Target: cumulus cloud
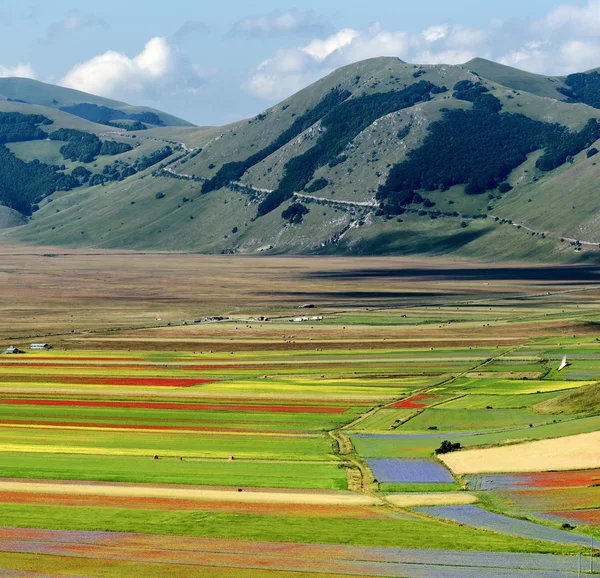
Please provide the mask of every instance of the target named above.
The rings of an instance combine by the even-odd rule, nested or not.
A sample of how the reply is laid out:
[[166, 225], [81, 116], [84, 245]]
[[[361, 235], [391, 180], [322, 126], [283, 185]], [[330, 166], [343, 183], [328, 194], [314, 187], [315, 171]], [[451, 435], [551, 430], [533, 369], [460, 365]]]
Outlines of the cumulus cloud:
[[0, 65], [0, 78], [12, 77], [27, 78], [35, 79], [36, 75], [31, 65], [24, 63], [19, 63], [14, 66], [6, 66]]
[[73, 67], [58, 83], [64, 86], [102, 96], [120, 96], [145, 94], [150, 95], [158, 89], [174, 92], [183, 89], [196, 89], [203, 81], [201, 76], [163, 37], [155, 37], [148, 41], [142, 51], [132, 58], [122, 53], [112, 50], [96, 56], [89, 60]]
[[234, 36], [248, 37], [257, 36], [270, 36], [286, 34], [315, 33], [322, 32], [325, 26], [324, 22], [312, 11], [299, 11], [295, 9], [291, 9], [283, 11], [279, 10], [266, 14], [248, 17], [236, 22], [229, 33]]
[[449, 27], [448, 25], [439, 25], [437, 26], [432, 26], [426, 29], [421, 35], [426, 42], [434, 42], [440, 40], [444, 38], [448, 35]]
[[61, 40], [65, 35], [82, 30], [87, 28], [98, 27], [105, 29], [109, 29], [109, 24], [104, 20], [92, 14], [83, 13], [76, 9], [70, 12], [67, 17], [60, 21], [53, 23], [48, 27], [45, 38], [41, 40], [41, 44], [52, 44]]
[[328, 36], [318, 36], [306, 45], [278, 51], [257, 66], [243, 85], [244, 89], [254, 95], [269, 100], [284, 98], [342, 65], [373, 57], [392, 56], [420, 64], [462, 64], [478, 56], [541, 74], [560, 75], [600, 66], [600, 0], [590, 0], [583, 6], [565, 4], [554, 8], [537, 20], [492, 21], [486, 26], [477, 29], [443, 23], [430, 26], [418, 34], [384, 28], [378, 23], [366, 30], [342, 29]]
[[349, 45], [361, 34], [357, 31], [349, 28], [346, 28], [324, 39], [315, 39], [309, 44], [301, 49], [304, 52], [320, 63], [333, 53], [340, 50]]

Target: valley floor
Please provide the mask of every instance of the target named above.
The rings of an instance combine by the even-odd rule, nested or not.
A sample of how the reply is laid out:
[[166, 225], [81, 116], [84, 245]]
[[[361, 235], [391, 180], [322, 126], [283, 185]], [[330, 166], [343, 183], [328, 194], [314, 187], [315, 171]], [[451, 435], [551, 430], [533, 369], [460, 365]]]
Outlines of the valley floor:
[[[592, 450], [574, 462], [571, 450], [600, 431], [600, 408], [594, 401], [600, 376], [600, 267], [489, 266], [467, 261], [366, 258], [212, 257], [184, 254], [81, 251], [4, 247], [0, 272], [0, 346], [25, 352], [0, 356], [0, 573], [4, 576], [227, 576], [285, 578], [295, 576], [508, 577], [576, 575], [579, 553], [594, 554], [584, 565], [600, 566], [592, 539], [600, 537], [600, 454]], [[539, 445], [552, 444], [553, 451], [527, 458]], [[30, 343], [48, 343], [52, 349], [32, 351]], [[435, 452], [454, 443], [449, 454]], [[503, 455], [514, 455], [514, 468]], [[558, 370], [566, 354], [568, 366]]]

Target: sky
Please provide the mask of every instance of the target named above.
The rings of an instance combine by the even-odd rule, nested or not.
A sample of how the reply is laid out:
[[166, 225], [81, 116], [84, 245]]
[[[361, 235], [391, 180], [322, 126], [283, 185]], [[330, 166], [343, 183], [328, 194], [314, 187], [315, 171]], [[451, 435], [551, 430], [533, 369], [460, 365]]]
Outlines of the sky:
[[341, 66], [371, 57], [394, 56], [415, 64], [460, 64], [478, 56], [541, 74], [561, 75], [600, 67], [600, 0], [503, 0], [497, 3], [478, 0], [351, 0], [254, 0], [195, 0], [105, 0], [98, 2], [67, 0], [38, 1], [0, 0], [0, 76], [30, 77], [135, 104], [155, 107], [200, 125], [226, 124], [258, 113]]

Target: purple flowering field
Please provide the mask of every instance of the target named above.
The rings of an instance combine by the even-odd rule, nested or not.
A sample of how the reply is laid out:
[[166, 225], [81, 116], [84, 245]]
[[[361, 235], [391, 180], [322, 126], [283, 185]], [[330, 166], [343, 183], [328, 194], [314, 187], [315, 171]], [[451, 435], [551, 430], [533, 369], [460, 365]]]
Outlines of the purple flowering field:
[[533, 539], [546, 540], [563, 544], [589, 546], [590, 542], [589, 537], [576, 534], [517, 519], [487, 511], [475, 506], [439, 506], [437, 507], [417, 507], [413, 509], [431, 516], [454, 521], [465, 525], [519, 537]]
[[368, 459], [366, 460], [373, 473], [376, 480], [380, 483], [451, 483], [455, 481], [450, 472], [444, 467], [436, 461], [424, 459], [400, 459], [382, 458], [380, 459]]

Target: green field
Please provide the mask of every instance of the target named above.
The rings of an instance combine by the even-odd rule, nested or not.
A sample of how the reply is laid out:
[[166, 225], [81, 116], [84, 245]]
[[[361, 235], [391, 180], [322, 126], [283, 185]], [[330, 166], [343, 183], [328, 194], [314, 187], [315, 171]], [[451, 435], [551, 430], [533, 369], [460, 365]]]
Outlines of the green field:
[[0, 478], [35, 478], [53, 480], [67, 480], [144, 483], [203, 485], [210, 486], [235, 486], [318, 489], [347, 489], [347, 477], [345, 469], [336, 465], [312, 463], [290, 463], [238, 461], [196, 461], [192, 459], [179, 460], [175, 458], [163, 458], [156, 460], [151, 456], [146, 457], [91, 455], [1, 453], [0, 458]]
[[136, 532], [156, 534], [249, 540], [278, 541], [285, 535], [285, 542], [377, 546], [482, 551], [566, 553], [575, 553], [578, 549], [548, 542], [522, 539], [472, 529], [467, 527], [418, 519], [360, 520], [335, 520], [303, 518], [182, 512], [159, 512], [147, 510], [122, 510], [110, 508], [77, 508], [45, 506], [19, 506], [0, 504], [0, 515], [4, 525], [60, 529], [101, 530], [108, 527], [117, 532]]
[[539, 415], [525, 409], [459, 409], [431, 408], [406, 422], [398, 429], [398, 434], [407, 431], [425, 431], [434, 428], [440, 431], [471, 431], [496, 429], [521, 428], [525, 427], [529, 424], [544, 424], [553, 421], [553, 417]]

